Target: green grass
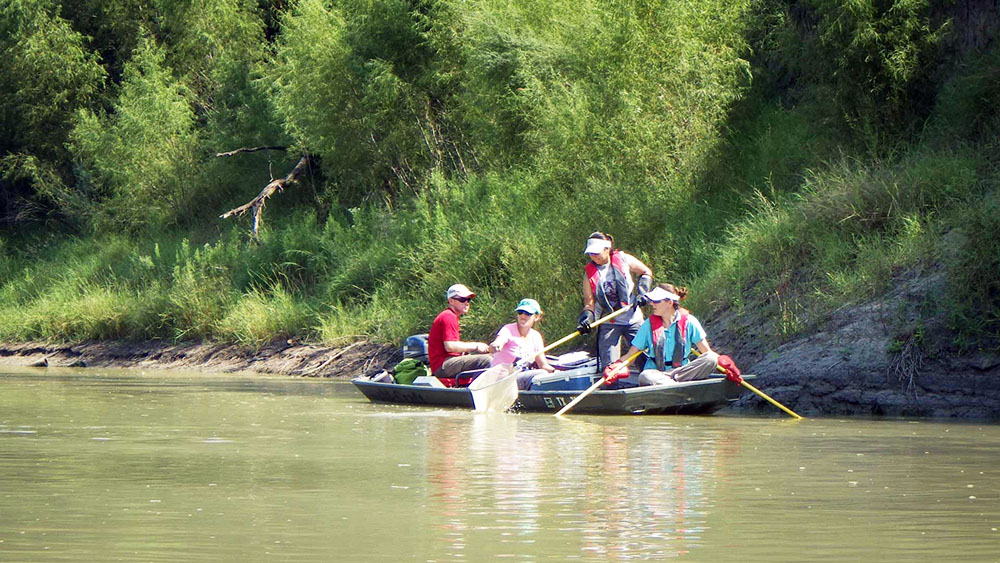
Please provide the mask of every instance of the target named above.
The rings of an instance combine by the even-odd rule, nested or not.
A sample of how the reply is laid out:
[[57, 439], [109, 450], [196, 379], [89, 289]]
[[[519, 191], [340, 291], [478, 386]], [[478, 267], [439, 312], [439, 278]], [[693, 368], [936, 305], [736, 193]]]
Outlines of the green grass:
[[[344, 222], [331, 221], [320, 230], [311, 214], [275, 216], [259, 245], [236, 232], [200, 246], [164, 233], [155, 244], [119, 237], [56, 240], [28, 254], [6, 256], [1, 263], [0, 339], [210, 338], [254, 346], [293, 336], [333, 343], [360, 335], [394, 343], [409, 333], [423, 332], [444, 303], [443, 292], [450, 283], [467, 283], [481, 295], [462, 325], [470, 337], [484, 339], [510, 318], [510, 307], [523, 296], [538, 298], [547, 312], [546, 336], [553, 340], [572, 330], [579, 307], [583, 240], [592, 228], [604, 227], [594, 215], [589, 191], [555, 209], [529, 196], [539, 187], [534, 176], [483, 176], [463, 183], [446, 182], [404, 207], [358, 209]], [[900, 272], [941, 261], [949, 264], [953, 324], [968, 327], [964, 338], [977, 342], [996, 327], [996, 314], [979, 310], [996, 300], [996, 198], [975, 151], [922, 151], [886, 163], [844, 159], [806, 173], [800, 192], [771, 199], [759, 192], [740, 222], [705, 226], [703, 233], [724, 232], [724, 237], [693, 241], [713, 249], [704, 273], [674, 273], [661, 265], [684, 262], [641, 232], [619, 232], [620, 244], [656, 267], [659, 281], [680, 281], [693, 286], [691, 306], [703, 314], [734, 306], [751, 316], [772, 319], [778, 339], [793, 338], [845, 304], [859, 303], [885, 292]], [[957, 227], [964, 233], [961, 249], [946, 256], [942, 235]], [[641, 219], [644, 208], [640, 205], [627, 211]]]
[[[987, 257], [996, 245], [979, 238], [995, 232], [995, 223], [989, 217], [990, 202], [995, 200], [995, 175], [984, 175], [985, 159], [976, 150], [946, 151], [916, 148], [891, 162], [844, 159], [807, 173], [800, 193], [770, 199], [759, 192], [750, 217], [730, 230], [730, 239], [719, 247], [718, 261], [694, 282], [692, 306], [714, 310], [735, 306], [746, 314], [775, 320], [772, 337], [782, 342], [823, 321], [836, 308], [864, 302], [887, 292], [899, 275], [945, 263], [948, 280], [961, 280], [977, 274], [985, 280], [997, 279], [996, 261]], [[980, 306], [989, 300], [988, 291], [952, 284], [952, 316], [968, 315], [979, 320], [962, 329], [955, 339], [982, 340], [994, 314]], [[944, 235], [960, 224], [978, 235], [962, 247], [961, 256], [974, 256], [955, 260], [955, 249], [947, 249]]]

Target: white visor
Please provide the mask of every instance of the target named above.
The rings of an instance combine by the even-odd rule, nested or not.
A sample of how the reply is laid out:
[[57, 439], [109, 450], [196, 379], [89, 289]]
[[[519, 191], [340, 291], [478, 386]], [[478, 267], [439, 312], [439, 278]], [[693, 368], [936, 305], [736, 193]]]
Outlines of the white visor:
[[644, 294], [646, 298], [648, 298], [650, 302], [659, 302], [665, 300], [679, 301], [680, 297], [676, 294], [659, 287], [657, 287], [652, 290]]
[[611, 248], [611, 242], [607, 240], [594, 238], [587, 239], [587, 244], [584, 253], [587, 254], [600, 254], [603, 250]]

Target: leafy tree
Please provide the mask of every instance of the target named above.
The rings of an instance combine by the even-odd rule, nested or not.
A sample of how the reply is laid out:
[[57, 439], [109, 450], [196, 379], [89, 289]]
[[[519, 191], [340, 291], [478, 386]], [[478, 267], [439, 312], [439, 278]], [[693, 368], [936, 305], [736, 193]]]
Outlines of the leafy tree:
[[123, 71], [123, 83], [111, 112], [81, 111], [71, 137], [71, 149], [81, 165], [79, 188], [101, 202], [93, 215], [99, 224], [134, 230], [146, 224], [156, 226], [172, 224], [194, 207], [198, 197], [195, 183], [199, 147], [194, 114], [190, 105], [190, 91], [176, 80], [165, 66], [165, 51], [151, 39], [145, 39]]
[[880, 131], [884, 134], [908, 130], [914, 123], [926, 118], [933, 105], [942, 54], [940, 48], [950, 29], [949, 21], [942, 18], [929, 0], [798, 0], [762, 2], [761, 21], [773, 26], [765, 35], [769, 42], [759, 46], [764, 53], [765, 64], [784, 69], [789, 75], [783, 80], [809, 88], [811, 95], [820, 98], [833, 109], [832, 114], [863, 132]]
[[302, 0], [284, 17], [273, 63], [272, 88], [276, 106], [288, 132], [304, 150], [323, 156], [323, 167], [335, 188], [337, 200], [351, 207], [370, 196], [375, 188], [387, 195], [407, 186], [415, 190], [424, 172], [431, 166], [436, 139], [433, 110], [428, 95], [417, 82], [428, 58], [420, 31], [422, 20], [409, 2], [401, 0], [375, 0], [368, 2], [327, 3], [320, 0]]
[[62, 16], [72, 24], [73, 28], [88, 38], [90, 46], [98, 56], [102, 66], [107, 73], [110, 82], [116, 84], [120, 83], [124, 65], [131, 57], [147, 30], [156, 29], [160, 20], [155, 4], [148, 2], [136, 2], [132, 0], [81, 0], [67, 1], [63, 0], [60, 7]]
[[98, 63], [97, 56], [85, 47], [85, 38], [72, 29], [71, 25], [59, 15], [58, 4], [42, 0], [13, 0], [0, 4], [0, 168], [1, 180], [0, 213], [9, 218], [12, 213], [22, 214], [31, 209], [30, 201], [39, 202], [39, 196], [52, 196], [62, 191], [70, 170], [68, 154], [64, 148], [75, 111], [95, 102], [106, 75]]

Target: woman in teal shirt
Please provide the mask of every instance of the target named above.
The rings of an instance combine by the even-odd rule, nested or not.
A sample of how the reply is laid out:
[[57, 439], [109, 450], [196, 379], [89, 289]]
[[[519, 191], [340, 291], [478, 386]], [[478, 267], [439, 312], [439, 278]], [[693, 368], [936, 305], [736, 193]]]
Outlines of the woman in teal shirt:
[[[652, 308], [652, 314], [643, 323], [632, 341], [632, 345], [625, 357], [629, 357], [641, 350], [646, 354], [647, 359], [639, 378], [640, 385], [666, 385], [681, 381], [705, 379], [716, 370], [719, 355], [711, 349], [701, 322], [678, 304], [687, 296], [687, 288], [678, 288], [670, 284], [661, 284], [644, 296]], [[695, 347], [700, 352], [699, 357], [692, 361], [688, 358]], [[622, 377], [627, 377], [627, 369], [607, 382], [609, 384]], [[620, 361], [611, 364], [605, 373], [613, 373]]]

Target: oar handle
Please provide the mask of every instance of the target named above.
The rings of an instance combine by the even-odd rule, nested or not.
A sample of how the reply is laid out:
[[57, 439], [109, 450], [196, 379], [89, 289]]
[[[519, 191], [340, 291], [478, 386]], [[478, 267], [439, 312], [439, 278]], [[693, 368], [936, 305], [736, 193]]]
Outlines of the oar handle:
[[591, 327], [597, 326], [611, 320], [627, 311], [634, 311], [634, 307], [623, 307], [597, 320], [590, 324]]
[[579, 331], [576, 331], [559, 340], [545, 347], [537, 354], [534, 356], [536, 357], [547, 352], [552, 349], [572, 339], [580, 334]]
[[568, 411], [587, 396], [602, 385], [604, 384], [606, 378], [602, 377], [594, 383], [586, 390], [576, 397], [569, 403], [557, 412], [555, 414], [557, 417], [561, 416]]
[[[534, 357], [543, 354], [556, 347], [582, 334], [577, 330], [557, 341], [552, 343], [536, 354]], [[590, 324], [591, 327], [597, 326], [603, 323], [611, 320], [626, 311], [633, 310], [630, 308], [624, 308], [624, 307], [602, 318], [597, 320]]]
[[607, 376], [615, 374], [626, 368], [633, 360], [643, 353], [642, 349], [638, 351], [627, 358], [614, 370], [610, 373], [603, 376], [586, 390], [557, 412], [554, 416], [561, 416], [606, 382]]

